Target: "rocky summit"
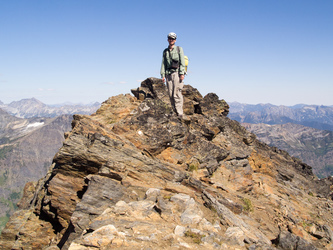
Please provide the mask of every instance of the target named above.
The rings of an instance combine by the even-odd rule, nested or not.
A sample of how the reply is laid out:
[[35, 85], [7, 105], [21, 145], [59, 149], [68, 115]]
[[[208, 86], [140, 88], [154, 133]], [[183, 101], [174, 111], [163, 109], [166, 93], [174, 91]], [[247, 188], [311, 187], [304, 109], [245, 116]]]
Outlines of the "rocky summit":
[[212, 92], [203, 97], [198, 90], [188, 85], [183, 88], [185, 117], [181, 120], [171, 107], [166, 88], [161, 79], [149, 78], [130, 94], [111, 97], [92, 115], [75, 115], [72, 124], [72, 130], [65, 135], [66, 139], [55, 157], [47, 175], [37, 183], [27, 183], [23, 197], [19, 204], [20, 210], [13, 215], [2, 232], [0, 246], [4, 249], [108, 249], [112, 248], [133, 249], [333, 249], [333, 207], [332, 196], [333, 178], [318, 179], [313, 175], [311, 167], [283, 151], [258, 141], [255, 136], [238, 123], [227, 117], [229, 105]]

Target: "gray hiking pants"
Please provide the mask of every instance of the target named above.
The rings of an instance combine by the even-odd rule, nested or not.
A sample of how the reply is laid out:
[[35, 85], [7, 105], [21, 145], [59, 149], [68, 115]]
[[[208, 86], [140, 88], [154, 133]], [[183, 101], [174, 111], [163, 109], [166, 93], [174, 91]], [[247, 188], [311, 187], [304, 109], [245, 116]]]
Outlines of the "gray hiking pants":
[[183, 115], [183, 99], [182, 90], [184, 85], [184, 81], [180, 81], [179, 77], [178, 72], [175, 72], [171, 74], [166, 76], [166, 81], [169, 95], [171, 103], [173, 107], [176, 111], [178, 115]]

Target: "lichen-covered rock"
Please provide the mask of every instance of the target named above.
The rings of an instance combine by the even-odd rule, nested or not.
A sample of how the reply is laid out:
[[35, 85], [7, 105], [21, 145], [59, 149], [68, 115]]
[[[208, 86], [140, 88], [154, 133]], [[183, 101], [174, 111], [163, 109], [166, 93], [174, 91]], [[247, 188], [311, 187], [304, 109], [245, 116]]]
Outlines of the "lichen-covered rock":
[[49, 173], [37, 183], [28, 184], [18, 212], [14, 214], [1, 234], [0, 248], [5, 249], [108, 249], [112, 248], [131, 249], [172, 249], [176, 248], [203, 249], [264, 249], [304, 247], [310, 249], [332, 246], [333, 204], [331, 200], [333, 179], [318, 180], [311, 172], [311, 167], [290, 156], [285, 152], [260, 142], [237, 122], [227, 118], [229, 105], [212, 93], [202, 97], [198, 90], [188, 85], [183, 88], [185, 120], [179, 119], [171, 106], [165, 85], [158, 78], [147, 78], [138, 89], [132, 90], [133, 96], [129, 94], [112, 97], [105, 101], [97, 112], [91, 116], [75, 115], [72, 124], [72, 131], [66, 134], [66, 139], [62, 147], [55, 156]]

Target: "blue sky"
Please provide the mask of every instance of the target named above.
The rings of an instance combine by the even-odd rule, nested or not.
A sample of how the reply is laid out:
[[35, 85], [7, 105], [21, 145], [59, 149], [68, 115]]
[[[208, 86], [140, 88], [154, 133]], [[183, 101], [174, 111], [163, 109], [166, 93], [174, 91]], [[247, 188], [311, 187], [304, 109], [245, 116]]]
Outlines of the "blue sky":
[[96, 0], [0, 0], [0, 101], [7, 103], [17, 100], [34, 97], [47, 104], [53, 104], [67, 102], [79, 103], [102, 102], [113, 95], [130, 93], [130, 89], [139, 87], [141, 81], [149, 77], [160, 77], [159, 73], [163, 48], [167, 47], [167, 33], [176, 32], [178, 36], [176, 44], [183, 47], [185, 53], [189, 58], [189, 73], [184, 82], [198, 89], [204, 95], [212, 91], [228, 102], [237, 101], [243, 103], [270, 103], [278, 105], [293, 105], [299, 103], [325, 105], [333, 105], [333, 0], [240, 0], [192, 1]]

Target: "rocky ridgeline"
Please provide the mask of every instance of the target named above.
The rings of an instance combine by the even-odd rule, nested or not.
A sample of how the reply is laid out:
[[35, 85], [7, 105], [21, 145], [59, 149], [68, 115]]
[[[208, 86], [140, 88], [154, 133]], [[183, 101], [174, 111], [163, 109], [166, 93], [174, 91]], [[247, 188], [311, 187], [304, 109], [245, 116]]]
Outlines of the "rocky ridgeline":
[[112, 97], [103, 103], [100, 109], [93, 115], [75, 115], [72, 124], [73, 130], [66, 134], [66, 140], [57, 154], [47, 175], [37, 183], [28, 183], [25, 188], [25, 194], [19, 204], [20, 210], [13, 215], [2, 232], [0, 245], [5, 249], [107, 249], [111, 248], [134, 249], [272, 249], [320, 249], [333, 247], [333, 224], [332, 179], [317, 180], [310, 167], [283, 151], [260, 142], [237, 122], [227, 118], [229, 105], [214, 94], [209, 94], [204, 97], [193, 87], [186, 85], [183, 92], [185, 98], [184, 109], [187, 118], [181, 121], [171, 108], [165, 85], [160, 79], [147, 78], [138, 89], [132, 90], [134, 97], [129, 94]]

